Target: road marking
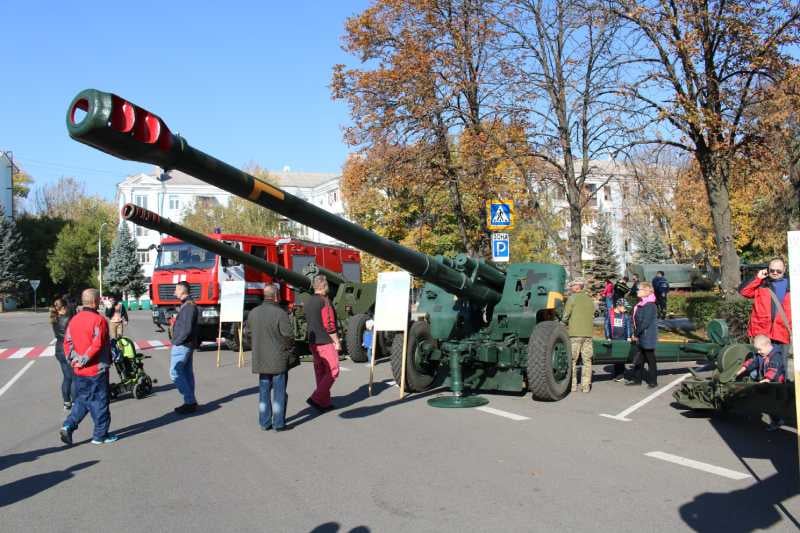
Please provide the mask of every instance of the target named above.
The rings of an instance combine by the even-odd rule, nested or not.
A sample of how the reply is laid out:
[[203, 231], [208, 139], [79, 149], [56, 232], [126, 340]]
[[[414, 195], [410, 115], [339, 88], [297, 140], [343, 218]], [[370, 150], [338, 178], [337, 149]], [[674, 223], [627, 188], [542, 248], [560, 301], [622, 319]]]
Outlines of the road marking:
[[151, 345], [149, 341], [136, 341], [135, 344], [136, 348], [142, 350], [151, 348]]
[[519, 421], [530, 420], [530, 418], [505, 411], [486, 406], [483, 406], [475, 408], [480, 411], [510, 419], [515, 421]]
[[353, 369], [346, 367], [341, 366], [339, 367], [341, 371], [349, 372]]
[[5, 359], [7, 358], [17, 350], [17, 348], [7, 348], [0, 351], [0, 357], [1, 359]]
[[698, 461], [659, 451], [645, 453], [644, 455], [650, 457], [710, 473], [735, 480], [742, 480], [751, 478], [751, 475]]
[[54, 337], [49, 343], [48, 345], [54, 345], [56, 343], [56, 339]]
[[40, 355], [40, 357], [53, 357], [55, 352], [55, 346], [51, 345], [50, 344]]
[[674, 380], [665, 386], [658, 390], [616, 415], [600, 414], [600, 416], [624, 422], [631, 421], [627, 416], [645, 405], [657, 397], [668, 391], [673, 387], [692, 375], [688, 373]]
[[396, 382], [397, 381], [392, 380], [387, 382], [388, 385], [391, 386], [397, 387], [398, 386]]
[[13, 376], [9, 382], [0, 389], [0, 397], [4, 394], [35, 362], [35, 359], [27, 363], [18, 373]]
[[28, 351], [27, 357], [32, 359], [41, 356], [45, 350], [46, 350], [47, 346], [35, 346], [29, 353]]
[[27, 348], [22, 348], [17, 351], [17, 352], [10, 356], [9, 355], [9, 359], [16, 359], [23, 358], [29, 353], [35, 349], [35, 347], [25, 347]]

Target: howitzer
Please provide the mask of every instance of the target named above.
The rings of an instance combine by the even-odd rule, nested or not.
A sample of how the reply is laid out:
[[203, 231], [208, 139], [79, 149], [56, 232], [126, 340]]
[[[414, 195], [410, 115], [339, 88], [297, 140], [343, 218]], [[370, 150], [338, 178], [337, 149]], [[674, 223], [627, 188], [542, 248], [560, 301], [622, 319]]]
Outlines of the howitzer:
[[399, 384], [402, 359], [407, 359], [406, 385], [409, 390], [418, 391], [430, 387], [440, 368], [449, 370], [450, 387], [456, 395], [441, 402], [445, 406], [467, 406], [481, 403], [482, 399], [462, 395], [464, 388], [515, 391], [529, 390], [535, 400], [558, 400], [568, 394], [571, 374], [569, 338], [565, 328], [557, 319], [557, 308], [561, 303], [566, 275], [564, 268], [558, 265], [530, 263], [510, 264], [506, 271], [464, 254], [451, 258], [430, 256], [411, 250], [311, 204], [194, 148], [182, 137], [172, 133], [161, 118], [115, 95], [87, 89], [74, 98], [67, 112], [67, 128], [72, 138], [123, 159], [152, 163], [166, 169], [177, 169], [313, 228], [395, 265], [425, 281], [416, 321], [411, 326], [406, 354], [398, 336], [392, 346], [392, 370]]
[[796, 421], [795, 394], [793, 382], [777, 383], [761, 383], [748, 376], [736, 377], [746, 358], [756, 353], [752, 344], [734, 343], [722, 347], [714, 361], [713, 371], [710, 377], [704, 378], [692, 371], [692, 376], [681, 384], [680, 388], [672, 394], [678, 405], [692, 410], [730, 412], [752, 415], [770, 414], [788, 421]]
[[[374, 309], [375, 295], [375, 284], [351, 282], [337, 273], [312, 263], [305, 270], [304, 274], [292, 271], [282, 266], [247, 253], [221, 241], [191, 230], [144, 208], [131, 204], [125, 204], [121, 211], [122, 218], [136, 224], [158, 232], [164, 233], [214, 253], [224, 258], [235, 261], [267, 274], [275, 279], [289, 284], [302, 293], [313, 294], [312, 278], [318, 274], [326, 277], [333, 297], [332, 302], [336, 310], [340, 329], [346, 342], [346, 351], [355, 362], [366, 362], [367, 356], [361, 342], [366, 322]], [[303, 315], [302, 298], [300, 305], [291, 310], [291, 315], [296, 342], [305, 342], [307, 337], [307, 323]]]

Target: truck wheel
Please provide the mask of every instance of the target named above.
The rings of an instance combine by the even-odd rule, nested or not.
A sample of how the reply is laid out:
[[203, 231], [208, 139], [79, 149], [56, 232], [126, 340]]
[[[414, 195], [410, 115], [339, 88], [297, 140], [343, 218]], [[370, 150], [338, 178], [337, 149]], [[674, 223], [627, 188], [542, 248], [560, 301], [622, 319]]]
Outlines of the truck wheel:
[[352, 361], [360, 363], [368, 361], [368, 350], [362, 346], [363, 337], [366, 327], [366, 323], [369, 318], [367, 314], [358, 314], [351, 317], [347, 320], [347, 329], [345, 337], [346, 349], [349, 356]]
[[556, 401], [562, 399], [569, 390], [571, 379], [571, 343], [565, 327], [558, 321], [545, 321], [536, 325], [529, 340], [527, 375], [528, 388], [531, 393], [532, 399], [543, 401]]
[[[408, 333], [407, 349], [406, 380], [405, 390], [409, 392], [418, 392], [427, 389], [433, 382], [436, 372], [436, 367], [430, 361], [427, 356], [435, 346], [435, 342], [430, 332], [430, 325], [424, 321], [416, 321], [411, 326]], [[403, 335], [399, 334], [393, 337], [390, 362], [393, 376], [399, 387], [401, 382], [402, 364], [403, 355], [402, 351], [403, 343]]]

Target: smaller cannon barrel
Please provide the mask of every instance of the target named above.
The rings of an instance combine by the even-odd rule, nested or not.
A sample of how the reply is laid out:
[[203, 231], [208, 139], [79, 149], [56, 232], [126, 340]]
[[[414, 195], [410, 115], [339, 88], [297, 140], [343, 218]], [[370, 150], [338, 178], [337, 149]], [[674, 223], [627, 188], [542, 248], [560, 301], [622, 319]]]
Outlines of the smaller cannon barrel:
[[166, 169], [177, 169], [238, 196], [244, 198], [391, 263], [428, 282], [435, 284], [450, 293], [477, 303], [494, 304], [501, 300], [502, 292], [498, 288], [501, 272], [491, 267], [481, 267], [481, 273], [468, 273], [454, 267], [454, 262], [441, 260], [405, 247], [346, 220], [194, 148], [181, 135], [173, 134], [160, 117], [113, 94], [89, 89], [81, 92], [72, 100], [67, 112], [67, 130], [73, 139], [123, 159], [152, 163]]
[[[123, 206], [121, 213], [123, 219], [152, 230], [167, 234], [215, 253], [222, 257], [234, 260], [286, 282], [305, 292], [313, 292], [311, 280], [306, 276], [242, 251], [225, 243], [189, 229], [159, 215], [141, 207], [128, 203]], [[346, 282], [341, 276], [334, 272], [317, 266], [317, 271], [321, 274], [325, 275], [331, 285], [339, 285]]]

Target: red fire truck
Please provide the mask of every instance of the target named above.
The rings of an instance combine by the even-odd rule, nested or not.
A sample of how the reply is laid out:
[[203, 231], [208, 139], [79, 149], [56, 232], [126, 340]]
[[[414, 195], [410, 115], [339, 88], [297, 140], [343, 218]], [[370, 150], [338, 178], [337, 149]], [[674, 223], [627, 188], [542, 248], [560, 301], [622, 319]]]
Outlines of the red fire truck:
[[[153, 320], [155, 324], [168, 327], [179, 303], [174, 295], [175, 285], [180, 281], [189, 282], [191, 295], [199, 309], [199, 333], [201, 341], [216, 339], [219, 326], [219, 314], [220, 280], [244, 280], [246, 284], [244, 303], [244, 316], [262, 301], [262, 290], [265, 284], [274, 282], [271, 276], [172, 237], [164, 237], [160, 244], [150, 286]], [[294, 239], [285, 239], [234, 234], [215, 233], [208, 236], [263, 259], [299, 273], [312, 262], [340, 274], [349, 281], [360, 282], [361, 275], [360, 254], [357, 250]], [[238, 349], [238, 324], [223, 325], [223, 336], [231, 349]], [[296, 294], [287, 284], [281, 283], [280, 302], [291, 309], [295, 302]]]

